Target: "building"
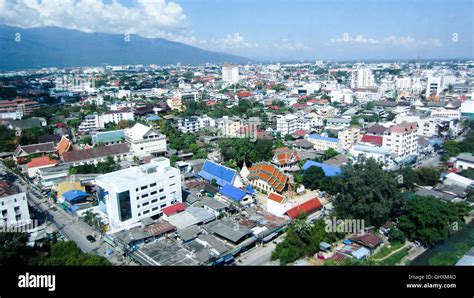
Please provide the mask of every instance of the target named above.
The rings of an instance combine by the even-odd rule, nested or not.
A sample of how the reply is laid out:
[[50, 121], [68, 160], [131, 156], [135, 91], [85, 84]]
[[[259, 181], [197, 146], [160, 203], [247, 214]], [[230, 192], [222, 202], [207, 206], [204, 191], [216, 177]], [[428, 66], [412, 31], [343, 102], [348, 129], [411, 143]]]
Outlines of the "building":
[[121, 121], [125, 121], [134, 120], [134, 114], [132, 111], [126, 110], [111, 110], [104, 113], [104, 114], [100, 116], [102, 118], [102, 122], [104, 125], [108, 123], [113, 123], [117, 124]]
[[383, 142], [382, 147], [389, 149], [391, 153], [396, 155], [399, 157], [403, 157], [416, 154], [418, 150], [418, 124], [414, 122], [403, 122], [392, 126], [384, 132], [383, 138]]
[[396, 78], [395, 81], [396, 89], [400, 91], [411, 91], [412, 89], [412, 81], [411, 77], [404, 77], [402, 78]]
[[190, 132], [197, 132], [205, 128], [214, 127], [216, 126], [215, 120], [205, 115], [201, 117], [193, 116], [189, 117], [180, 119], [178, 121], [178, 128], [181, 132], [185, 133]]
[[449, 118], [461, 119], [461, 110], [457, 109], [447, 109], [444, 108], [440, 109], [432, 110], [431, 115], [432, 117]]
[[105, 127], [104, 126], [103, 119], [96, 113], [94, 113], [90, 115], [86, 115], [81, 123], [78, 127], [78, 131], [83, 133], [88, 132], [94, 130], [98, 130]]
[[20, 98], [16, 98], [18, 99], [10, 100], [0, 100], [0, 113], [6, 112], [10, 112], [14, 111], [16, 115], [21, 115], [21, 117], [20, 118], [16, 118], [14, 119], [19, 119], [25, 115], [29, 114], [36, 110], [40, 109], [40, 105], [37, 101], [29, 100], [31, 99]]
[[286, 211], [285, 214], [292, 219], [295, 219], [302, 214], [310, 215], [312, 213], [322, 208], [322, 205], [318, 198], [313, 198], [296, 206]]
[[244, 125], [243, 121], [239, 119], [230, 119], [227, 117], [222, 118], [218, 123], [218, 128], [220, 136], [225, 137], [231, 138], [235, 138], [239, 136], [240, 135], [240, 131], [241, 129]]
[[26, 164], [26, 168], [28, 177], [31, 178], [35, 178], [39, 169], [45, 168], [52, 167], [56, 166], [59, 162], [58, 160], [51, 160], [49, 156], [47, 155], [45, 156], [34, 158], [32, 158], [30, 162]]
[[236, 170], [232, 169], [209, 160], [206, 160], [203, 165], [200, 172], [199, 171], [199, 176], [211, 183], [212, 183], [213, 179], [220, 187], [222, 187], [228, 184], [232, 185], [239, 188], [243, 186], [243, 184]]
[[474, 168], [474, 158], [473, 154], [469, 153], [461, 153], [456, 157], [455, 166], [456, 168], [460, 170], [471, 169], [469, 168]]
[[0, 225], [3, 225], [3, 227], [16, 226], [22, 226], [30, 224], [31, 221], [25, 192], [19, 192], [11, 185], [5, 181], [0, 181]]
[[98, 132], [91, 134], [92, 143], [94, 146], [97, 145], [109, 145], [121, 143], [125, 142], [125, 130], [114, 130], [112, 131]]
[[152, 159], [150, 163], [137, 167], [133, 167], [118, 171], [102, 175], [96, 177], [95, 182], [98, 188], [99, 204], [99, 208], [107, 214], [111, 231], [117, 231], [130, 228], [140, 224], [140, 220], [154, 216], [161, 216], [163, 209], [171, 205], [182, 202], [180, 170], [170, 166], [169, 158], [159, 157]]
[[166, 137], [151, 127], [144, 125], [140, 123], [136, 123], [132, 128], [126, 130], [126, 142], [130, 145], [132, 153], [136, 156], [141, 157], [151, 155], [155, 156], [163, 154], [167, 151], [167, 142]]
[[253, 165], [249, 170], [250, 172], [247, 178], [252, 186], [259, 190], [267, 193], [271, 192], [275, 192], [281, 194], [287, 187], [289, 181], [287, 176], [276, 167], [272, 165], [265, 162], [261, 162]]
[[335, 129], [337, 130], [350, 127], [351, 123], [351, 119], [345, 118], [330, 118], [326, 119], [326, 128], [331, 129]]
[[299, 130], [297, 123], [299, 118], [297, 116], [290, 114], [286, 114], [288, 115], [281, 115], [277, 117], [277, 131], [281, 133], [282, 136], [289, 134], [291, 134], [298, 130]]
[[54, 142], [45, 142], [47, 143], [43, 143], [28, 145], [18, 145], [14, 152], [14, 157], [17, 162], [19, 162], [23, 157], [23, 159], [33, 154], [39, 154], [44, 155], [54, 153], [56, 152], [56, 148], [54, 144]]
[[68, 164], [74, 166], [86, 164], [96, 164], [100, 162], [106, 161], [107, 157], [111, 156], [114, 160], [123, 159], [130, 157], [130, 149], [129, 144], [113, 144], [115, 145], [101, 146], [101, 147], [65, 152], [61, 157], [63, 163]]
[[239, 80], [240, 79], [239, 74], [239, 70], [237, 65], [234, 65], [226, 63], [222, 66], [222, 80], [225, 82], [233, 83], [237, 83]]
[[375, 83], [374, 76], [371, 69], [366, 67], [360, 67], [358, 68], [352, 72], [351, 81], [351, 88], [360, 88], [371, 87], [375, 86]]
[[332, 90], [330, 93], [331, 100], [332, 104], [334, 102], [350, 105], [353, 103], [354, 92], [350, 89], [344, 89], [340, 90]]
[[462, 103], [460, 109], [461, 113], [461, 117], [466, 118], [470, 120], [474, 120], [474, 97], [472, 100], [468, 100]]
[[310, 160], [307, 160], [303, 165], [302, 169], [305, 171], [313, 166], [318, 167], [322, 169], [326, 177], [331, 177], [339, 175], [342, 171], [341, 167], [336, 165], [322, 163]]
[[390, 149], [376, 146], [372, 145], [366, 145], [359, 143], [353, 146], [350, 150], [350, 152], [356, 160], [360, 157], [371, 158], [375, 159], [377, 161], [389, 166], [393, 164], [393, 159], [391, 158], [391, 154]]
[[341, 147], [346, 150], [349, 149], [356, 143], [360, 140], [360, 129], [352, 127], [353, 128], [348, 128], [338, 132], [338, 138], [341, 144]]
[[276, 149], [274, 155], [272, 159], [272, 163], [278, 167], [278, 169], [285, 171], [295, 171], [299, 170], [298, 163], [300, 159], [298, 152], [294, 149], [290, 149], [287, 147], [284, 147]]
[[291, 203], [287, 202], [286, 203], [286, 198], [282, 195], [272, 192], [271, 191], [267, 197], [266, 204], [266, 211], [276, 216], [282, 217], [286, 212], [287, 210], [291, 209], [292, 205]]
[[428, 75], [426, 90], [426, 97], [428, 97], [434, 95], [439, 95], [442, 90], [442, 76], [436, 76], [430, 75], [429, 77]]
[[455, 173], [450, 173], [445, 176], [445, 180], [442, 182], [446, 185], [454, 186], [458, 186], [463, 188], [465, 189], [474, 186], [474, 180], [465, 177], [457, 174]]
[[338, 150], [340, 146], [340, 143], [338, 138], [334, 138], [322, 136], [317, 134], [309, 134], [306, 139], [312, 143], [313, 143], [314, 149], [318, 151], [323, 152], [331, 148], [335, 150]]

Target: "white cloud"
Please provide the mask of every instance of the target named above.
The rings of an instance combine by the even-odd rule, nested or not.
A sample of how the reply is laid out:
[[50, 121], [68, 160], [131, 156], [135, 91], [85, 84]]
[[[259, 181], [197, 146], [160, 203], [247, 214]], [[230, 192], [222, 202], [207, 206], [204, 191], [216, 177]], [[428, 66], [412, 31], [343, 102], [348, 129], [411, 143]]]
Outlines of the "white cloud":
[[176, 32], [186, 28], [187, 19], [181, 6], [173, 2], [167, 2], [167, 0], [134, 0], [133, 7], [128, 7], [115, 0], [107, 4], [99, 0], [0, 0], [0, 23], [26, 28], [42, 26], [55, 26], [89, 32], [124, 33], [133, 33], [148, 37], [164, 37], [170, 32]]
[[217, 43], [221, 43], [223, 49], [232, 49], [253, 48], [258, 47], [258, 44], [248, 42], [238, 33], [236, 32], [231, 35], [229, 34], [224, 38], [218, 41], [217, 42]]
[[388, 45], [404, 47], [408, 48], [419, 47], [438, 47], [442, 46], [440, 39], [434, 38], [419, 40], [409, 36], [399, 36], [391, 35], [387, 37], [380, 39], [369, 38], [364, 36], [360, 34], [354, 37], [347, 33], [343, 33], [341, 37], [331, 38], [330, 41], [332, 43], [343, 43], [356, 44], [379, 45]]
[[274, 44], [274, 47], [278, 49], [282, 49], [284, 50], [291, 51], [306, 50], [310, 48], [301, 42], [294, 42], [287, 39], [282, 39], [280, 43], [276, 44]]

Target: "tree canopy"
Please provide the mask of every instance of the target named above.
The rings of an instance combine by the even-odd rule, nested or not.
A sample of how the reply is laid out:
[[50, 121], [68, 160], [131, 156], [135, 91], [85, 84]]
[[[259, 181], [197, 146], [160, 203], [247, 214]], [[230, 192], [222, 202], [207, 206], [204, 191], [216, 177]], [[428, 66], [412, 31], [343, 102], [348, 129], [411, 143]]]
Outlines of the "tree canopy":
[[337, 214], [343, 218], [352, 218], [365, 220], [368, 225], [379, 225], [386, 221], [401, 205], [401, 198], [394, 175], [382, 170], [382, 166], [373, 159], [362, 159], [359, 163], [347, 165], [343, 167], [343, 172], [341, 177], [344, 183], [340, 185], [339, 193], [336, 197], [334, 203]]

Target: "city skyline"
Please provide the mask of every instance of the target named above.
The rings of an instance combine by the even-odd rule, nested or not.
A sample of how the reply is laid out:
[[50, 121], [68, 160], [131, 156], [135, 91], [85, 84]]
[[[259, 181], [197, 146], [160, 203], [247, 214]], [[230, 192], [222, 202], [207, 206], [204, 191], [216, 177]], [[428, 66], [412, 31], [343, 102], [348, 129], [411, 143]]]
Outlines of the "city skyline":
[[25, 28], [52, 26], [79, 30], [84, 32], [131, 33], [151, 38], [159, 37], [195, 46], [203, 49], [228, 53], [260, 61], [303, 60], [366, 60], [389, 59], [438, 59], [473, 58], [472, 19], [472, 2], [463, 0], [451, 1], [344, 1], [294, 1], [290, 3], [285, 1], [200, 1], [178, 0], [172, 1], [158, 0], [154, 1], [134, 0], [123, 1], [81, 0], [60, 1], [52, 0], [33, 1], [19, 0], [0, 0], [0, 23]]

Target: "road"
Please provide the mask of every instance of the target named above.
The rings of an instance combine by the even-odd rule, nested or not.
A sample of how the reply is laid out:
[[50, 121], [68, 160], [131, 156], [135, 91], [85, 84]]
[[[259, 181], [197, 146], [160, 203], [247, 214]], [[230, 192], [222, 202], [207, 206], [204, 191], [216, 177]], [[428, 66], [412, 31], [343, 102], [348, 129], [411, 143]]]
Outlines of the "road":
[[[21, 191], [26, 193], [29, 203], [41, 212], [47, 216], [48, 220], [54, 224], [58, 231], [59, 231], [68, 239], [75, 242], [82, 251], [86, 253], [94, 253], [105, 257], [115, 264], [119, 264], [120, 262], [115, 255], [115, 253], [111, 256], [107, 256], [105, 253], [108, 248], [112, 248], [108, 244], [99, 238], [101, 234], [82, 221], [60, 208], [56, 208], [53, 212], [49, 207], [51, 204], [45, 196], [43, 196], [36, 186], [32, 185], [28, 181], [12, 172], [1, 163], [0, 164], [0, 170], [6, 172], [10, 172], [18, 178], [14, 183]], [[95, 235], [97, 240], [97, 241], [93, 243], [89, 242], [86, 238], [87, 235]]]
[[428, 167], [436, 167], [440, 165], [441, 163], [439, 154], [435, 153], [434, 153], [427, 158], [416, 164], [415, 168]]
[[238, 258], [236, 264], [240, 266], [248, 266], [269, 265], [278, 265], [279, 262], [271, 261], [271, 254], [275, 249], [277, 245], [273, 242], [280, 243], [284, 238], [284, 233], [274, 240], [268, 243], [263, 246], [256, 247], [246, 252]]

